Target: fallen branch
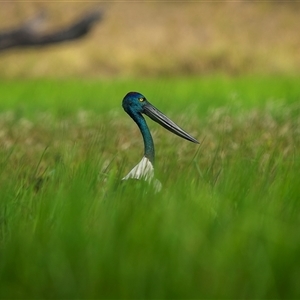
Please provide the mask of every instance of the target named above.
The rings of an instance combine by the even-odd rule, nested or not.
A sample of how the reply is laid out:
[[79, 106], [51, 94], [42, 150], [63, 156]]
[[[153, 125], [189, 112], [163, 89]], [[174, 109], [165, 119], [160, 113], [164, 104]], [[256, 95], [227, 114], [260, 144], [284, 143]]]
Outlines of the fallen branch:
[[45, 46], [77, 39], [87, 34], [91, 29], [94, 24], [102, 19], [102, 12], [98, 11], [94, 11], [87, 14], [69, 26], [65, 28], [50, 33], [44, 34], [39, 33], [37, 30], [41, 23], [44, 19], [44, 15], [42, 14], [25, 23], [18, 28], [11, 30], [0, 32], [0, 51], [11, 48], [16, 47], [28, 47]]

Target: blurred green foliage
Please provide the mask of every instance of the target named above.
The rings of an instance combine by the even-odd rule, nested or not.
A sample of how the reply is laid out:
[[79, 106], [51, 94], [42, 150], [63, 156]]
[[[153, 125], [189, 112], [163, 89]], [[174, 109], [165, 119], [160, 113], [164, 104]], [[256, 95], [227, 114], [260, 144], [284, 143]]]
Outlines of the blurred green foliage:
[[[299, 258], [299, 197], [300, 193], [299, 164], [299, 80], [295, 78], [241, 78], [212, 77], [204, 78], [181, 79], [92, 81], [44, 81], [0, 82], [1, 99], [0, 130], [1, 155], [0, 168], [0, 298], [14, 298], [297, 298], [300, 294], [298, 281], [300, 269]], [[180, 139], [149, 121], [157, 149], [156, 173], [163, 186], [162, 192], [155, 194], [151, 186], [138, 182], [120, 182], [121, 178], [138, 162], [142, 154], [141, 137], [135, 125], [121, 108], [122, 96], [131, 89], [138, 89], [155, 105], [199, 139], [201, 143], [199, 147]]]

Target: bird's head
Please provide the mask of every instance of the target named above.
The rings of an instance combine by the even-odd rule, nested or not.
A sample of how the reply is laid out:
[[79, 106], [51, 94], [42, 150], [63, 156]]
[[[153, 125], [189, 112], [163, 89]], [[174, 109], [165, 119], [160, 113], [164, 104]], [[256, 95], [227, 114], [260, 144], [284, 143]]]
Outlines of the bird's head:
[[165, 128], [175, 134], [183, 138], [195, 143], [200, 143], [196, 139], [182, 129], [166, 116], [151, 104], [147, 100], [143, 95], [137, 92], [130, 92], [125, 95], [123, 100], [122, 105], [124, 109], [132, 118], [136, 120], [136, 117], [140, 118], [141, 114], [145, 114], [153, 120], [158, 123]]
[[130, 115], [145, 113], [144, 112], [143, 110], [145, 105], [147, 105], [148, 102], [145, 97], [141, 94], [137, 92], [131, 92], [127, 93], [123, 100], [122, 105], [125, 111]]

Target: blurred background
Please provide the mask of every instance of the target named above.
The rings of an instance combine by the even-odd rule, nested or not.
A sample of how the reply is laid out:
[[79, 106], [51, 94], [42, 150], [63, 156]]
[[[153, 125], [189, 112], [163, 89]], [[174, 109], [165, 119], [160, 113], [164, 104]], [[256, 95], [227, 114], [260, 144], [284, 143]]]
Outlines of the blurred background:
[[[166, 1], [20, 1], [0, 1], [0, 295], [0, 299], [99, 299], [184, 299], [300, 299], [299, 277], [300, 273], [300, 200], [300, 100], [300, 2], [296, 1]], [[155, 172], [163, 187], [162, 193], [155, 194], [141, 185], [120, 184], [122, 179], [141, 158], [143, 146], [139, 129], [121, 108], [121, 99], [130, 90], [141, 91], [157, 107], [202, 143], [198, 146], [181, 140], [150, 120], [149, 125], [157, 148]]]
[[2, 33], [17, 27], [43, 13], [43, 20], [35, 29], [40, 34], [44, 34], [67, 27], [88, 12], [98, 10], [103, 13], [103, 18], [95, 23], [87, 35], [72, 41], [41, 47], [15, 47], [0, 51], [0, 78], [35, 78], [44, 77], [48, 78], [83, 77], [129, 77], [152, 76], [203, 75], [217, 73], [233, 75], [246, 74], [298, 74], [300, 70], [300, 24], [299, 20], [300, 6], [299, 1], [281, 2], [227, 1], [221, 2], [140, 2], [136, 3], [116, 2], [20, 2], [9, 1], [0, 3], [0, 29]]

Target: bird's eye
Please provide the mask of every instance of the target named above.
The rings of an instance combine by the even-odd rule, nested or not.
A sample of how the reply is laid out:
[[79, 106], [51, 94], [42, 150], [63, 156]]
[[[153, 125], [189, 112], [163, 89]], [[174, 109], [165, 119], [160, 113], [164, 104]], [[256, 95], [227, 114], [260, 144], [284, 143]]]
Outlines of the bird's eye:
[[142, 102], [146, 99], [144, 98], [139, 98], [139, 101]]

